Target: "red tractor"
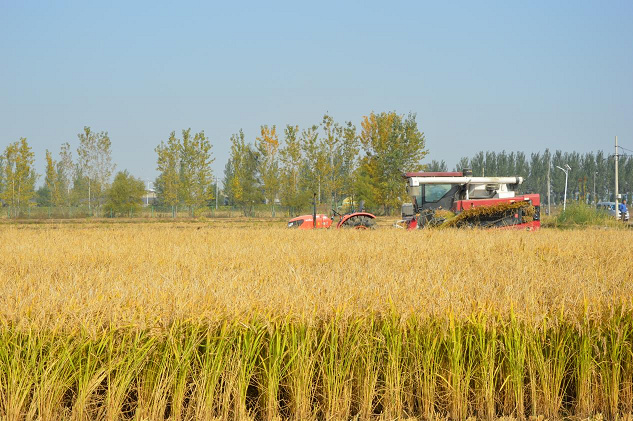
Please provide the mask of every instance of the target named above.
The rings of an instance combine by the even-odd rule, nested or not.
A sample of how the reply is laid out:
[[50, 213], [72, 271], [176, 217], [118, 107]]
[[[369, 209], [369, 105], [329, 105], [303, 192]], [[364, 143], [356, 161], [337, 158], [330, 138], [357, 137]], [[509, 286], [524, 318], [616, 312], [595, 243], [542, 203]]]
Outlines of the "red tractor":
[[522, 177], [472, 177], [472, 170], [466, 169], [462, 172], [416, 172], [403, 174], [407, 184], [407, 191], [413, 202], [402, 206], [402, 219], [397, 225], [409, 229], [444, 226], [465, 227], [501, 228], [537, 230], [540, 226], [540, 196], [536, 194], [516, 195], [515, 190], [523, 181]]
[[290, 220], [288, 224], [288, 228], [296, 228], [305, 230], [309, 229], [324, 228], [328, 228], [332, 226], [334, 215], [339, 216], [339, 220], [335, 228], [370, 229], [375, 228], [375, 216], [369, 212], [364, 212], [361, 204], [361, 210], [358, 212], [353, 211], [347, 214], [341, 214], [332, 209], [333, 214], [332, 218], [324, 214], [316, 214], [316, 194], [313, 201], [313, 213], [310, 215], [304, 215], [296, 217]]

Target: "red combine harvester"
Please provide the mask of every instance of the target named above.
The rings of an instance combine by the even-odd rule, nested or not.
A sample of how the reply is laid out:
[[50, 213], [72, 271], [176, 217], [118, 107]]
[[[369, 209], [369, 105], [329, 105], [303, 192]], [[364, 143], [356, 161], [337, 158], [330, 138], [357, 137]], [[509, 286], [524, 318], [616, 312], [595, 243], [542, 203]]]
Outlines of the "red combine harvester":
[[403, 174], [407, 184], [407, 191], [413, 202], [402, 206], [402, 220], [396, 225], [409, 229], [444, 226], [521, 229], [534, 230], [540, 228], [540, 196], [536, 194], [516, 195], [515, 190], [523, 181], [522, 177], [473, 177], [471, 170], [466, 169], [462, 172], [416, 172]]
[[305, 230], [309, 229], [328, 228], [332, 226], [334, 215], [338, 215], [340, 219], [336, 225], [336, 228], [369, 229], [375, 228], [375, 215], [363, 211], [361, 205], [361, 211], [357, 212], [352, 212], [348, 214], [341, 214], [333, 210], [333, 217], [331, 218], [324, 214], [316, 214], [316, 196], [313, 201], [313, 215], [304, 215], [296, 217], [290, 220], [288, 224], [288, 228], [296, 228]]

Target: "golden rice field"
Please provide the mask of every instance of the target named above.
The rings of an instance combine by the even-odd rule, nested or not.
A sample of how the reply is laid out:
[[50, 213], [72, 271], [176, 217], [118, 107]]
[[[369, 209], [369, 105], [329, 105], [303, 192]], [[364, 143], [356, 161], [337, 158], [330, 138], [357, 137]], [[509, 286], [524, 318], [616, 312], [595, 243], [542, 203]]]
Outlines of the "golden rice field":
[[305, 232], [265, 227], [220, 227], [213, 224], [130, 224], [0, 225], [0, 420], [234, 419], [289, 420], [449, 419], [544, 418], [631, 417], [633, 401], [633, 232], [618, 230], [543, 230], [534, 232], [452, 230], [408, 232], [385, 228], [367, 232], [340, 230]]

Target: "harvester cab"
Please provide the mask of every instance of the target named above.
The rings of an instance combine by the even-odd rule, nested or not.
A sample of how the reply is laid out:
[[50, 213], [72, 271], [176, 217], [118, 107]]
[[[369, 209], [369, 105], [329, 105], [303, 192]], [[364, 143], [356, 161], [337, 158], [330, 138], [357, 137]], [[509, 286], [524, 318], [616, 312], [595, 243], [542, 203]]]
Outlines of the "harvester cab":
[[500, 228], [537, 229], [540, 225], [540, 198], [538, 194], [529, 194], [517, 195], [516, 191], [523, 182], [523, 177], [472, 177], [472, 171], [466, 169], [462, 172], [415, 172], [402, 174], [407, 184], [407, 192], [412, 201], [403, 205], [401, 226], [411, 229], [442, 226]]

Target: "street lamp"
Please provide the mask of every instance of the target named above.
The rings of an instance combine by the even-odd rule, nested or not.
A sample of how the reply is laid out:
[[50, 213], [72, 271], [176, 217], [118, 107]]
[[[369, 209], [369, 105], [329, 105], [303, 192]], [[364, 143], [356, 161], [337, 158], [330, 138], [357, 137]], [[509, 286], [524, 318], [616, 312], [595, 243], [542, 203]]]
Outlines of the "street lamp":
[[568, 173], [571, 169], [568, 164], [565, 164], [565, 168], [561, 168], [560, 166], [556, 166], [556, 167], [564, 172], [566, 177], [565, 178], [565, 183], [564, 200], [564, 204], [563, 211], [567, 210], [566, 209], [566, 199], [567, 193], [568, 177]]

